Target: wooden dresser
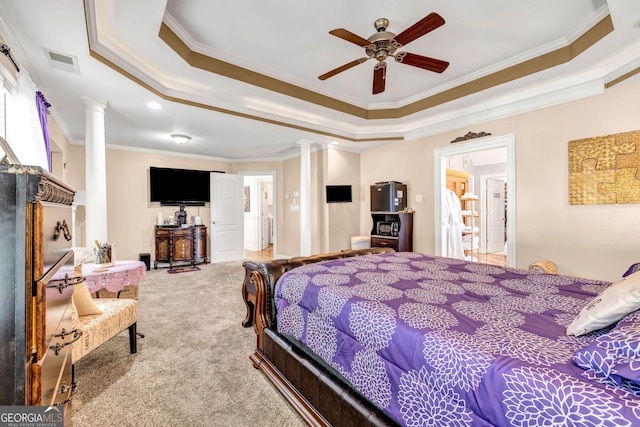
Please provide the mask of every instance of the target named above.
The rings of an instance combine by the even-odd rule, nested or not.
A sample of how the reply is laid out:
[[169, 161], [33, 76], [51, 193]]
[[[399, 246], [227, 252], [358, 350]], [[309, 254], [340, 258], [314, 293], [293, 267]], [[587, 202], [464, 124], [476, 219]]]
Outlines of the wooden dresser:
[[206, 226], [200, 225], [184, 228], [172, 226], [156, 226], [155, 231], [155, 253], [154, 268], [158, 268], [158, 263], [168, 263], [170, 268], [176, 263], [189, 263], [193, 265], [208, 262], [206, 247], [206, 236], [207, 230]]
[[7, 165], [0, 165], [0, 198], [2, 205], [0, 212], [0, 333], [1, 340], [0, 355], [0, 405], [36, 405], [41, 406], [58, 405], [64, 408], [66, 426], [71, 424], [70, 401], [76, 388], [73, 383], [70, 343], [79, 338], [81, 332], [72, 330], [70, 302], [74, 284], [80, 282], [83, 277], [74, 277], [73, 256], [71, 249], [71, 207], [75, 191], [60, 180], [38, 167]]

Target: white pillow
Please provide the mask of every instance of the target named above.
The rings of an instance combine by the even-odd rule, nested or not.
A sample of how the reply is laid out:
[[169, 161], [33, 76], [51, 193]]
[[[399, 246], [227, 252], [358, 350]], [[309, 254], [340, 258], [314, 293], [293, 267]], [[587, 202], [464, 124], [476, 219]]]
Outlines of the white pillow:
[[566, 334], [578, 336], [608, 326], [619, 320], [628, 314], [640, 308], [640, 271], [628, 276], [623, 280], [611, 285], [599, 295], [589, 302], [567, 328]]

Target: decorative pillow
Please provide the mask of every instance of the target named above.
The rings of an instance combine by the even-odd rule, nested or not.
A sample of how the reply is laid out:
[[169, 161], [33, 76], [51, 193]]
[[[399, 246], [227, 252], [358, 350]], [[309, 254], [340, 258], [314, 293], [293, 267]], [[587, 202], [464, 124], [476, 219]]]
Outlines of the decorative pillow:
[[80, 328], [80, 322], [79, 317], [75, 303], [73, 301], [73, 297], [70, 305], [71, 311], [72, 329], [75, 330]]
[[636, 272], [628, 276], [623, 280], [611, 285], [587, 304], [569, 326], [566, 331], [567, 335], [574, 335], [578, 336], [609, 325], [617, 321], [626, 315], [640, 308], [640, 272]]
[[635, 263], [630, 266], [628, 270], [624, 273], [622, 277], [624, 278], [636, 272], [640, 271], [640, 263]]
[[576, 364], [586, 370], [587, 376], [605, 382], [611, 381], [620, 386], [630, 389], [635, 392], [640, 392], [640, 310], [623, 318], [611, 331], [598, 337], [587, 347], [576, 352], [573, 358]]
[[93, 247], [73, 247], [72, 249], [74, 253], [74, 265], [85, 264], [91, 264], [96, 263], [96, 258], [95, 251]]
[[74, 291], [72, 297], [74, 303], [77, 310], [78, 315], [82, 316], [98, 314], [102, 314], [102, 312], [95, 304], [87, 288], [85, 283], [82, 283], [74, 285]]

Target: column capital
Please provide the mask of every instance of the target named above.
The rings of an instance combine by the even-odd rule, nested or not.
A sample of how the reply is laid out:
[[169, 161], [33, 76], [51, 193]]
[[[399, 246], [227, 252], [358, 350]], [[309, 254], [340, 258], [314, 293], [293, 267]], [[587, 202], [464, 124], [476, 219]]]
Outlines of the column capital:
[[85, 107], [85, 111], [91, 110], [103, 113], [108, 104], [108, 101], [96, 98], [81, 96], [82, 101]]
[[314, 141], [310, 140], [303, 139], [298, 141], [297, 140], [296, 144], [302, 147], [309, 147], [314, 144]]

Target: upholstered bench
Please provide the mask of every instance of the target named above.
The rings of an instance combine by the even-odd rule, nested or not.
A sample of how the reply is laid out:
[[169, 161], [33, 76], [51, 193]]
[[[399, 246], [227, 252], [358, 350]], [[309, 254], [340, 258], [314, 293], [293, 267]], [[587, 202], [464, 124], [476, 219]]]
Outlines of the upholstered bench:
[[130, 353], [137, 353], [137, 335], [138, 301], [134, 299], [116, 298], [92, 298], [85, 283], [74, 284], [74, 291], [72, 296], [71, 309], [72, 327], [74, 331], [80, 330], [83, 334], [71, 345], [72, 361], [73, 365], [86, 355], [107, 341], [128, 329], [129, 335]]
[[113, 299], [102, 298], [98, 299], [94, 299], [94, 303], [102, 313], [80, 316], [78, 316], [78, 324], [73, 328], [82, 330], [82, 335], [72, 346], [72, 363], [76, 363], [83, 357], [107, 341], [128, 329], [130, 353], [137, 353], [137, 317], [138, 301], [133, 299]]
[[[121, 292], [117, 293], [118, 298], [112, 298], [110, 294], [100, 293], [103, 289], [93, 294], [97, 297], [93, 299], [85, 282], [75, 285], [71, 304], [72, 314], [72, 329], [82, 331], [82, 335], [72, 345], [72, 363], [74, 364], [99, 346], [128, 329], [130, 353], [137, 353], [137, 336], [145, 337], [137, 332], [138, 304], [137, 297], [137, 285], [134, 292], [129, 292], [125, 297]], [[84, 276], [82, 264], [92, 264], [95, 259], [92, 248], [74, 248], [74, 276]]]

